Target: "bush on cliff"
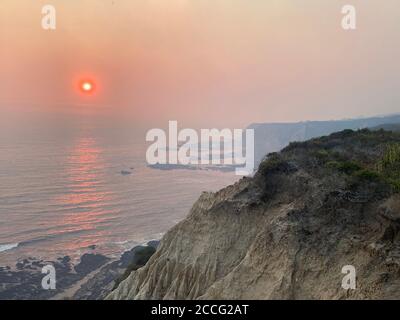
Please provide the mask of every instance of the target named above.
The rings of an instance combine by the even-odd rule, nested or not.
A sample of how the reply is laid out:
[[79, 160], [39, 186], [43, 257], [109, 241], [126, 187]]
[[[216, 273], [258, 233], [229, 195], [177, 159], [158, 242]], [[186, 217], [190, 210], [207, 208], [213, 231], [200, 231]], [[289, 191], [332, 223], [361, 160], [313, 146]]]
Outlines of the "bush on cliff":
[[133, 260], [122, 275], [115, 281], [115, 284], [113, 290], [118, 287], [119, 284], [128, 277], [131, 273], [132, 272], [142, 267], [147, 263], [151, 256], [155, 253], [156, 249], [154, 247], [150, 246], [146, 246], [142, 247], [136, 252]]

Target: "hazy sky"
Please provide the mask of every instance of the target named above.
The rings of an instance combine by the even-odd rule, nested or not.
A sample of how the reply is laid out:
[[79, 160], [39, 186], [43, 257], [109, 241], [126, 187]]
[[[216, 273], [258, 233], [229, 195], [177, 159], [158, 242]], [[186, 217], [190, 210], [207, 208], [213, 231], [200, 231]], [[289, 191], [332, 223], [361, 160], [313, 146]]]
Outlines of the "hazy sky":
[[[342, 118], [400, 112], [400, 27], [400, 5], [398, 0], [328, 0], [119, 0], [0, 0], [0, 106], [3, 118], [8, 116], [12, 110], [25, 113], [79, 113], [106, 114], [123, 118], [142, 126], [155, 126], [165, 124], [169, 120], [178, 120], [182, 126], [221, 127], [242, 127], [254, 122], [267, 122]], [[344, 31], [341, 27], [341, 9], [344, 4], [354, 4], [357, 9], [357, 31]], [[57, 30], [47, 32], [41, 28], [41, 9], [44, 4], [53, 4], [57, 10]], [[96, 94], [84, 97], [76, 88], [78, 82], [87, 76], [94, 79], [97, 87]]]

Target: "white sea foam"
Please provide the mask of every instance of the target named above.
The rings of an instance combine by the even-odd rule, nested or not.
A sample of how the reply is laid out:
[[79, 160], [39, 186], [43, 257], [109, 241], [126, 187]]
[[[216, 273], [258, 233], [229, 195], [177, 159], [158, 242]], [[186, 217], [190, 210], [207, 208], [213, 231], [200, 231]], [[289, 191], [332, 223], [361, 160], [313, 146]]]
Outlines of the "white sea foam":
[[11, 243], [13, 244], [8, 244], [0, 245], [0, 252], [2, 252], [10, 250], [15, 248], [18, 247], [19, 243]]

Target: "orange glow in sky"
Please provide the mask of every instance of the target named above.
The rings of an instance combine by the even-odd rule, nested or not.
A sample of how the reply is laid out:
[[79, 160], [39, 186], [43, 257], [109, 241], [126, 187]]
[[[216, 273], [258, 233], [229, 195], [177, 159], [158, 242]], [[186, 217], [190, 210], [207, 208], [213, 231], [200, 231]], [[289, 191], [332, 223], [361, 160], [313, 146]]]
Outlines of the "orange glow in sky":
[[314, 120], [328, 120], [399, 112], [400, 93], [392, 88], [398, 87], [400, 42], [398, 23], [400, 17], [399, 0], [369, 1], [355, 5], [359, 24], [356, 31], [345, 31], [341, 26], [343, 1], [293, 0], [236, 0], [200, 1], [178, 0], [136, 0], [100, 1], [96, 0], [74, 1], [52, 0], [57, 16], [57, 30], [44, 30], [41, 25], [43, 1], [16, 0], [0, 0], [0, 121], [21, 110], [21, 115], [43, 113], [48, 114], [75, 113], [79, 117], [85, 112], [117, 117], [122, 121], [130, 121], [146, 128], [159, 128], [173, 119], [187, 126], [201, 128], [220, 127], [243, 128], [254, 122], [284, 122]]

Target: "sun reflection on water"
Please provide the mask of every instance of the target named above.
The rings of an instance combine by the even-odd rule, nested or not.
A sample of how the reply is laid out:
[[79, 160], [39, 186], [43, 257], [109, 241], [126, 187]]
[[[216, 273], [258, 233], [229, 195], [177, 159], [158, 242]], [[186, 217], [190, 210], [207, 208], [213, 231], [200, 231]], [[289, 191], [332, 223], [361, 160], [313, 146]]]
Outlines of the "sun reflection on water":
[[[58, 224], [59, 228], [57, 233], [65, 234], [65, 240], [62, 245], [64, 250], [78, 250], [93, 245], [99, 244], [99, 241], [104, 241], [108, 232], [105, 231], [104, 225], [110, 222], [115, 216], [115, 212], [107, 207], [113, 199], [113, 193], [107, 190], [105, 179], [105, 164], [102, 159], [102, 155], [104, 151], [96, 142], [96, 140], [90, 137], [84, 137], [79, 139], [77, 143], [72, 149], [68, 158], [66, 172], [69, 183], [68, 190], [65, 194], [57, 199], [58, 204], [64, 208], [69, 209], [66, 214], [63, 214]], [[70, 237], [75, 234], [79, 234], [79, 237]]]

